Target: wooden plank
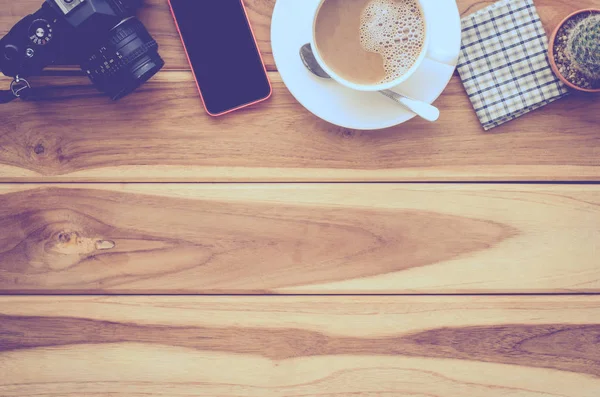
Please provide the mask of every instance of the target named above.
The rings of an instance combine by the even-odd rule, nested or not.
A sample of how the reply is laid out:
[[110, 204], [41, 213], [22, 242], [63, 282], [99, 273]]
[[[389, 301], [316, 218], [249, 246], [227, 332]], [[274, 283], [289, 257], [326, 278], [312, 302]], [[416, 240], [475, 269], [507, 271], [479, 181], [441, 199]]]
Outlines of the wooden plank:
[[272, 74], [276, 91], [270, 101], [223, 118], [212, 119], [203, 111], [190, 72], [167, 72], [159, 75], [135, 94], [115, 104], [95, 91], [84, 77], [46, 77], [32, 81], [37, 86], [49, 85], [63, 88], [54, 93], [62, 99], [31, 103], [14, 102], [0, 107], [0, 181], [56, 182], [187, 181], [510, 181], [547, 181], [600, 180], [600, 133], [600, 102], [593, 96], [573, 95], [496, 129], [494, 133], [484, 133], [458, 79], [454, 78], [444, 94], [436, 103], [442, 110], [442, 117], [436, 124], [415, 120], [397, 127], [375, 132], [363, 132], [336, 127], [317, 118], [301, 107], [289, 93], [277, 74]]
[[[177, 181], [498, 181], [600, 181], [598, 162], [600, 103], [592, 96], [573, 96], [499, 128], [492, 134], [484, 134], [465, 95], [459, 79], [455, 77], [437, 105], [442, 109], [442, 119], [437, 125], [416, 120], [401, 126], [378, 132], [362, 132], [336, 127], [317, 119], [298, 105], [275, 73], [271, 73], [275, 88], [274, 98], [269, 102], [224, 119], [213, 120], [202, 111], [190, 72], [160, 73], [136, 95], [114, 105], [89, 87], [89, 82], [83, 77], [56, 77], [33, 80], [36, 86], [48, 84], [66, 86], [60, 101], [54, 99], [36, 104], [16, 102], [0, 107], [0, 181], [54, 182]], [[186, 68], [176, 61], [182, 54], [163, 0], [149, 0], [141, 15], [165, 47], [171, 69]], [[250, 12], [264, 47], [268, 41], [268, 21], [273, 1], [249, 1]], [[0, 27], [9, 28], [23, 13], [34, 11], [39, 1], [27, 0], [18, 3], [1, 0], [8, 4], [0, 9]], [[592, 5], [583, 0], [568, 3], [551, 0], [537, 5], [549, 25], [573, 7]], [[462, 13], [469, 13], [490, 2], [464, 1], [459, 3]], [[7, 85], [8, 79], [0, 79], [0, 84]]]
[[[166, 68], [176, 70], [189, 69], [180, 40], [169, 12], [166, 0], [146, 0], [144, 6], [140, 11], [139, 16], [159, 43], [161, 54], [166, 61]], [[249, 16], [268, 70], [276, 70], [272, 54], [270, 42], [270, 22], [275, 0], [244, 0], [247, 6]], [[594, 7], [598, 6], [597, 0], [574, 0], [570, 1], [554, 0], [536, 0], [536, 4], [545, 27], [548, 32], [554, 28], [565, 16], [578, 9]], [[41, 0], [0, 0], [0, 37], [4, 35], [18, 20], [28, 13], [36, 11], [42, 2]], [[462, 15], [467, 15], [494, 2], [496, 0], [458, 0], [459, 9]]]
[[153, 293], [252, 294], [263, 293], [328, 294], [351, 293], [505, 293], [600, 292], [600, 268], [597, 261], [600, 242], [600, 186], [488, 185], [299, 184], [281, 185], [121, 185], [0, 185], [0, 292], [5, 293]]
[[597, 397], [600, 391], [600, 300], [599, 296], [577, 297], [548, 297], [541, 297], [226, 297], [63, 297], [59, 299], [6, 297], [0, 300], [0, 395], [7, 397], [84, 395], [93, 397], [108, 396], [247, 396], [251, 397], [350, 396], [362, 397], [433, 396], [539, 397], [544, 396]]

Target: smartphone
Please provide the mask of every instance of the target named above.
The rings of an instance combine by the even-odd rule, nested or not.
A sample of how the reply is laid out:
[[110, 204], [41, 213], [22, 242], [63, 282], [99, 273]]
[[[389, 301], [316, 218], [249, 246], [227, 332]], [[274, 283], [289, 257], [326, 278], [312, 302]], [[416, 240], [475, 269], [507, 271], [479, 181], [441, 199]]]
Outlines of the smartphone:
[[185, 49], [203, 104], [208, 115], [219, 116], [265, 100], [271, 96], [272, 88], [253, 32], [242, 0], [169, 0], [169, 4]]

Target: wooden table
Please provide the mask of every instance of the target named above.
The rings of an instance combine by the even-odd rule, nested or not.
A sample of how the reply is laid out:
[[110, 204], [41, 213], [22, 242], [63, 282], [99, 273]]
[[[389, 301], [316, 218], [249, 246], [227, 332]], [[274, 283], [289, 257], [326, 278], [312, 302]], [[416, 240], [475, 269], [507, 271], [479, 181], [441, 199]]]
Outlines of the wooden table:
[[[167, 68], [137, 92], [116, 104], [96, 92], [76, 69], [58, 66], [32, 81], [56, 98], [34, 103], [15, 102], [0, 107], [0, 297], [0, 396], [357, 396], [600, 397], [600, 220], [600, 102], [597, 96], [573, 95], [487, 133], [482, 131], [457, 76], [437, 103], [443, 114], [436, 125], [417, 120], [380, 132], [363, 132], [336, 127], [316, 118], [298, 104], [282, 84], [271, 55], [269, 29], [274, 0], [245, 0], [275, 88], [271, 101], [220, 119], [209, 118], [203, 111], [165, 0], [148, 0], [140, 16], [158, 40]], [[598, 5], [598, 0], [535, 0], [548, 31], [570, 11]], [[25, 14], [38, 8], [41, 0], [0, 0], [0, 36]], [[463, 16], [493, 1], [459, 0]]]

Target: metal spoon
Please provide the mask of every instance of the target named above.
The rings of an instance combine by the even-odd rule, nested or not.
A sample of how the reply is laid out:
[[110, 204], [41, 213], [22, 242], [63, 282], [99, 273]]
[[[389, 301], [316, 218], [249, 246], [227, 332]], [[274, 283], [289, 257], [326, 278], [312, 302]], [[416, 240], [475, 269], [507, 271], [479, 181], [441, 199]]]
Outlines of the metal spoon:
[[[397, 93], [391, 90], [378, 91], [383, 95], [395, 101], [426, 120], [433, 122], [438, 120], [441, 112], [436, 107], [421, 101], [416, 100]], [[319, 77], [328, 79], [332, 77], [325, 71], [321, 67], [318, 63], [313, 53], [310, 42], [301, 47], [300, 52], [300, 56], [306, 68], [315, 75]]]

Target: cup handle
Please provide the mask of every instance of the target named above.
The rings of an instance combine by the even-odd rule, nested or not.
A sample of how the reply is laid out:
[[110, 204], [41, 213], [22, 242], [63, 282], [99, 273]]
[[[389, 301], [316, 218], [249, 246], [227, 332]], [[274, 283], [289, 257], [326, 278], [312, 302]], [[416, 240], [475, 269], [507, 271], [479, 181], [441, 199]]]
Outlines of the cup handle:
[[[448, 30], [449, 26], [439, 23], [431, 23], [430, 21], [438, 21], [440, 16], [435, 13], [439, 13], [438, 1], [448, 1], [456, 4], [456, 0], [420, 0], [421, 2], [427, 23], [427, 33], [428, 37], [439, 37], [444, 35], [446, 33], [437, 31], [434, 29]], [[436, 62], [454, 66], [458, 60], [455, 47], [451, 48], [433, 48], [431, 41], [430, 40], [428, 47], [427, 52], [425, 57]], [[460, 15], [457, 19], [460, 26]], [[457, 12], [458, 14], [458, 8], [456, 8]]]
[[449, 65], [453, 65], [457, 63], [457, 59], [456, 54], [453, 54], [438, 50], [433, 50], [429, 48], [426, 54], [426, 58], [433, 61], [444, 64]]

